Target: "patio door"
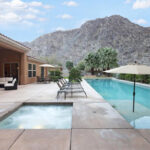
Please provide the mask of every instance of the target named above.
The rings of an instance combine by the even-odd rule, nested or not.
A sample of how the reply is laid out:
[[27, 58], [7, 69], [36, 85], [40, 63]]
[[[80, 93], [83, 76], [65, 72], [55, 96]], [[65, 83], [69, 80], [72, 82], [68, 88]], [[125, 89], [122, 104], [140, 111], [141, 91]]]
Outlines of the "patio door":
[[7, 77], [12, 77], [17, 79], [18, 82], [18, 64], [16, 63], [7, 63], [5, 64], [4, 65], [4, 76]]

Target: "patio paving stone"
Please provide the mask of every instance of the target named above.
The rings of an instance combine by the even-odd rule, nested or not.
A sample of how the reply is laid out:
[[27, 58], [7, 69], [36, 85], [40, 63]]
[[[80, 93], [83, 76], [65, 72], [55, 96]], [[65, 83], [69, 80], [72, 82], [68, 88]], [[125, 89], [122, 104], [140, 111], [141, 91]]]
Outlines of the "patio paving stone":
[[0, 103], [0, 118], [6, 114], [7, 114], [17, 108], [23, 104], [21, 103]]
[[139, 129], [136, 131], [140, 132], [140, 133], [150, 144], [150, 129]]
[[72, 139], [71, 150], [150, 150], [150, 144], [141, 136], [135, 130], [131, 129], [73, 129], [72, 134]]
[[11, 148], [10, 150], [70, 150], [70, 130], [25, 130], [25, 131], [21, 136]]
[[74, 103], [73, 112], [72, 128], [132, 128], [130, 124], [115, 110], [107, 103]]
[[0, 150], [9, 150], [9, 149], [11, 146], [16, 140], [23, 132], [23, 130], [0, 130]]

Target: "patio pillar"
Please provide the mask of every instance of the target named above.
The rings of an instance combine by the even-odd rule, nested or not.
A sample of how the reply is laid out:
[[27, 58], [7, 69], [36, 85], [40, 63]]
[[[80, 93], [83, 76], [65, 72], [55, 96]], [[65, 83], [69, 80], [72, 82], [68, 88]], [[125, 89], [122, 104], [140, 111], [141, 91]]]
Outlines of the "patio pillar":
[[3, 77], [3, 65], [1, 61], [0, 64], [0, 77]]
[[20, 83], [21, 85], [26, 84], [27, 84], [28, 68], [26, 67], [28, 67], [27, 62], [27, 57], [25, 53], [24, 53], [22, 54], [21, 55], [21, 64], [19, 70], [20, 68]]

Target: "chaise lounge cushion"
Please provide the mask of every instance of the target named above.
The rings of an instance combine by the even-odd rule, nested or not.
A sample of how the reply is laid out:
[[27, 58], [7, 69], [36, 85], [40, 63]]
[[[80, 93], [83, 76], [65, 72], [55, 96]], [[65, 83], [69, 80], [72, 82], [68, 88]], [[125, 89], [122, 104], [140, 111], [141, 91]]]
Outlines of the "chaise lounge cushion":
[[13, 81], [13, 77], [5, 77], [5, 80], [6, 82]]
[[0, 84], [5, 84], [6, 83], [5, 78], [0, 78]]
[[14, 84], [12, 83], [5, 83], [4, 87], [5, 85], [5, 87], [14, 86]]
[[4, 84], [3, 85], [11, 81], [13, 81], [13, 78], [11, 77], [3, 77], [5, 78], [0, 78], [0, 84]]
[[16, 81], [16, 79], [15, 79], [11, 82], [13, 83], [7, 83], [6, 82], [5, 87], [13, 87]]
[[4, 87], [5, 87], [5, 90], [16, 90], [17, 88], [17, 80], [15, 79], [13, 79], [12, 83], [6, 83]]
[[5, 78], [0, 78], [0, 82], [5, 82]]

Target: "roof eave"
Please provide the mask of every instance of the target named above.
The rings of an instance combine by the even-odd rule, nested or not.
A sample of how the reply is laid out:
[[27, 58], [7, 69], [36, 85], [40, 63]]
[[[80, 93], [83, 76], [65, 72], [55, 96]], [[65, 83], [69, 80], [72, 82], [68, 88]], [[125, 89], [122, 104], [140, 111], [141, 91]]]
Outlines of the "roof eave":
[[31, 49], [18, 42], [11, 39], [0, 34], [0, 44], [7, 46], [6, 47], [10, 48], [14, 49], [13, 48], [18, 51], [21, 52], [22, 52], [26, 53], [30, 51]]
[[27, 56], [28, 58], [28, 60], [37, 62], [42, 64], [46, 63], [45, 62], [39, 59], [29, 56]]

